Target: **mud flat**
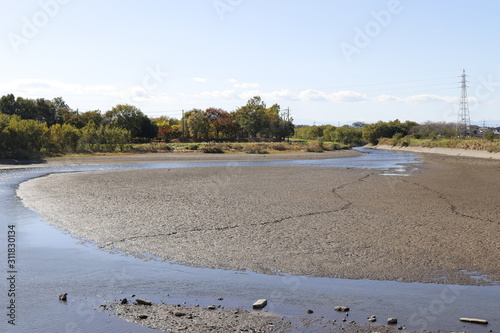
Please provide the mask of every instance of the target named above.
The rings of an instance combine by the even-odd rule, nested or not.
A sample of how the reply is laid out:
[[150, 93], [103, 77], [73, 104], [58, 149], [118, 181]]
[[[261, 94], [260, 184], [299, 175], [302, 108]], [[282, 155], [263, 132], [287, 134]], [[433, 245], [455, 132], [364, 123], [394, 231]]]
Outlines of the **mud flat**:
[[21, 184], [18, 194], [26, 205], [36, 210], [59, 227], [79, 236], [96, 242], [105, 249], [119, 249], [135, 253], [146, 253], [187, 265], [251, 271], [272, 274], [276, 272], [337, 278], [387, 280], [457, 284], [491, 284], [500, 280], [500, 239], [498, 193], [500, 178], [500, 163], [492, 160], [424, 154], [422, 170], [412, 172], [412, 176], [383, 176], [370, 169], [299, 167], [223, 167], [108, 171], [50, 175]]
[[168, 332], [192, 332], [196, 333], [215, 332], [288, 332], [292, 325], [289, 321], [284, 321], [282, 317], [271, 313], [250, 311], [243, 309], [219, 309], [214, 306], [209, 309], [200, 307], [162, 304], [154, 304], [150, 306], [144, 306], [129, 304], [112, 304], [108, 310], [123, 319], [132, 322], [152, 328]]
[[340, 321], [321, 318], [303, 317], [296, 321], [292, 322], [283, 317], [272, 313], [258, 311], [249, 311], [241, 308], [225, 309], [217, 307], [205, 308], [194, 306], [159, 304], [154, 304], [150, 306], [140, 306], [132, 304], [111, 304], [107, 310], [125, 320], [149, 327], [167, 332], [193, 332], [197, 333], [214, 332], [259, 332], [263, 333], [270, 332], [276, 333], [280, 332], [345, 332], [368, 333], [372, 332], [385, 333], [391, 333], [398, 332], [397, 325], [388, 326], [378, 325], [358, 324], [354, 321]]
[[320, 153], [297, 151], [286, 151], [269, 154], [250, 154], [235, 152], [220, 154], [207, 154], [197, 151], [181, 151], [175, 152], [153, 153], [119, 154], [106, 154], [87, 156], [68, 156], [43, 159], [21, 161], [0, 159], [0, 169], [8, 169], [32, 167], [46, 167], [57, 166], [80, 165], [99, 165], [122, 164], [147, 163], [172, 162], [191, 162], [226, 161], [257, 161], [280, 160], [299, 160], [340, 158], [355, 157], [363, 154], [355, 150], [337, 150], [335, 151], [327, 151]]

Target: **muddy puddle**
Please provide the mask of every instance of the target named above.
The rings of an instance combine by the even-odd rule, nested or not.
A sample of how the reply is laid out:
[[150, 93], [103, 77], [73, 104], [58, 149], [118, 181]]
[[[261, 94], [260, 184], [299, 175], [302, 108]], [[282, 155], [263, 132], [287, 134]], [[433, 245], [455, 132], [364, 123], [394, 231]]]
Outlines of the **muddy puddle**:
[[[134, 295], [156, 302], [206, 306], [213, 304], [228, 307], [243, 307], [249, 310], [256, 299], [265, 298], [270, 301], [265, 310], [283, 315], [293, 321], [301, 317], [322, 318], [341, 321], [346, 315], [332, 310], [335, 305], [350, 306], [349, 319], [365, 324], [368, 316], [377, 315], [381, 324], [389, 317], [396, 317], [407, 330], [448, 330], [478, 332], [500, 331], [500, 286], [462, 286], [437, 284], [403, 283], [392, 281], [349, 280], [285, 275], [266, 275], [247, 272], [188, 267], [152, 259], [142, 260], [119, 253], [111, 253], [98, 249], [95, 245], [65, 233], [43, 221], [40, 215], [23, 207], [14, 193], [21, 182], [51, 173], [102, 170], [214, 166], [285, 165], [367, 168], [379, 169], [382, 174], [407, 174], [415, 168], [416, 156], [378, 151], [360, 157], [345, 159], [295, 161], [191, 163], [161, 163], [95, 166], [42, 167], [0, 171], [0, 259], [4, 276], [0, 292], [1, 317], [0, 332], [155, 332], [153, 330], [123, 321], [100, 309], [100, 305]], [[7, 237], [9, 225], [15, 229], [15, 266], [12, 271], [7, 265]], [[486, 326], [461, 323], [459, 317], [475, 317], [488, 319], [491, 323]], [[60, 293], [68, 293], [68, 302], [62, 302], [57, 298]], [[15, 302], [14, 318], [7, 316], [13, 312], [8, 307], [13, 298]], [[15, 297], [8, 294], [13, 284], [15, 290]], [[8, 279], [12, 274], [16, 278], [12, 285]], [[307, 314], [307, 309], [312, 309], [314, 314]], [[15, 325], [9, 324], [9, 320], [14, 320]]]

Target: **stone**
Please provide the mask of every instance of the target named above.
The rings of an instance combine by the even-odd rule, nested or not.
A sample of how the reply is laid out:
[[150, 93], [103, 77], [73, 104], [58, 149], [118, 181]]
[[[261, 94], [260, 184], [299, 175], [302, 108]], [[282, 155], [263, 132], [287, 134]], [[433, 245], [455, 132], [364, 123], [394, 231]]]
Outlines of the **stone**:
[[307, 313], [310, 314], [314, 313], [314, 311], [310, 309], [309, 310], [308, 308]]
[[137, 317], [140, 319], [146, 319], [149, 317], [147, 315], [143, 314], [142, 314]]
[[59, 295], [59, 300], [63, 301], [67, 301], [67, 293], [64, 293]]
[[387, 324], [389, 324], [394, 325], [398, 323], [398, 322], [397, 318], [388, 318], [387, 320]]
[[344, 312], [349, 312], [350, 310], [350, 308], [345, 306], [335, 306], [334, 309], [335, 311]]
[[209, 310], [216, 310], [216, 306], [215, 305], [211, 305], [207, 307]]
[[488, 323], [488, 321], [483, 319], [471, 318], [463, 317], [459, 319], [461, 320], [460, 321], [472, 323], [487, 325]]
[[267, 300], [265, 299], [260, 299], [256, 301], [253, 305], [253, 309], [263, 309], [267, 304]]
[[152, 302], [144, 299], [142, 298], [136, 298], [136, 302], [138, 305], [142, 305], [151, 306], [152, 304]]
[[179, 311], [175, 311], [174, 314], [176, 317], [182, 317], [186, 315], [186, 313]]
[[120, 304], [125, 305], [123, 304], [128, 304], [128, 302], [127, 298], [124, 298], [120, 300]]

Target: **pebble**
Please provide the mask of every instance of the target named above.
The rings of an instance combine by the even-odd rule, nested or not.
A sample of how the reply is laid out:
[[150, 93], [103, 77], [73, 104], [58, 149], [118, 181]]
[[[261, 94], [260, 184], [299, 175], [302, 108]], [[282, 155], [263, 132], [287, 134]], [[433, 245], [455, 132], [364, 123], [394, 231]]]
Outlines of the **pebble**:
[[174, 311], [174, 315], [177, 317], [182, 317], [186, 315], [186, 313], [180, 311], [176, 311], [175, 313]]
[[267, 304], [267, 299], [260, 299], [256, 301], [253, 305], [253, 309], [263, 309]]
[[387, 320], [387, 324], [391, 324], [393, 325], [398, 323], [398, 322], [397, 318], [388, 318]]
[[310, 309], [309, 310], [308, 308], [307, 313], [310, 314], [314, 313], [314, 311]]
[[127, 298], [124, 298], [120, 300], [120, 304], [124, 305], [122, 304], [128, 304], [128, 302]]
[[216, 308], [216, 306], [215, 305], [211, 305], [207, 307], [209, 310], [215, 310]]
[[142, 305], [151, 306], [152, 304], [152, 302], [141, 298], [136, 298], [136, 302], [138, 305]]
[[143, 314], [142, 314], [137, 317], [140, 319], [146, 319], [149, 317], [147, 315]]
[[335, 306], [334, 309], [336, 311], [342, 312], [346, 312], [350, 311], [350, 308], [345, 306]]
[[67, 301], [67, 293], [64, 293], [59, 295], [59, 300], [63, 301]]

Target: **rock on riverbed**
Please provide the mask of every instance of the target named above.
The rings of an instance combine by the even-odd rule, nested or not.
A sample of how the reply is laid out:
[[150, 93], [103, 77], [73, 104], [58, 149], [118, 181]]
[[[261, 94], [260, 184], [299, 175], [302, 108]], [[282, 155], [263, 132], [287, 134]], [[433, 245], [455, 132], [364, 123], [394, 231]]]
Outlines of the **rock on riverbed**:
[[109, 306], [107, 309], [123, 319], [156, 329], [171, 332], [183, 331], [188, 332], [230, 332], [234, 331], [275, 332], [286, 331], [287, 328], [291, 327], [291, 323], [284, 320], [281, 316], [266, 312], [249, 311], [244, 309], [230, 309], [222, 310], [218, 309], [210, 310], [208, 308], [172, 305], [164, 304], [154, 304], [145, 307], [140, 305], [116, 303]]

